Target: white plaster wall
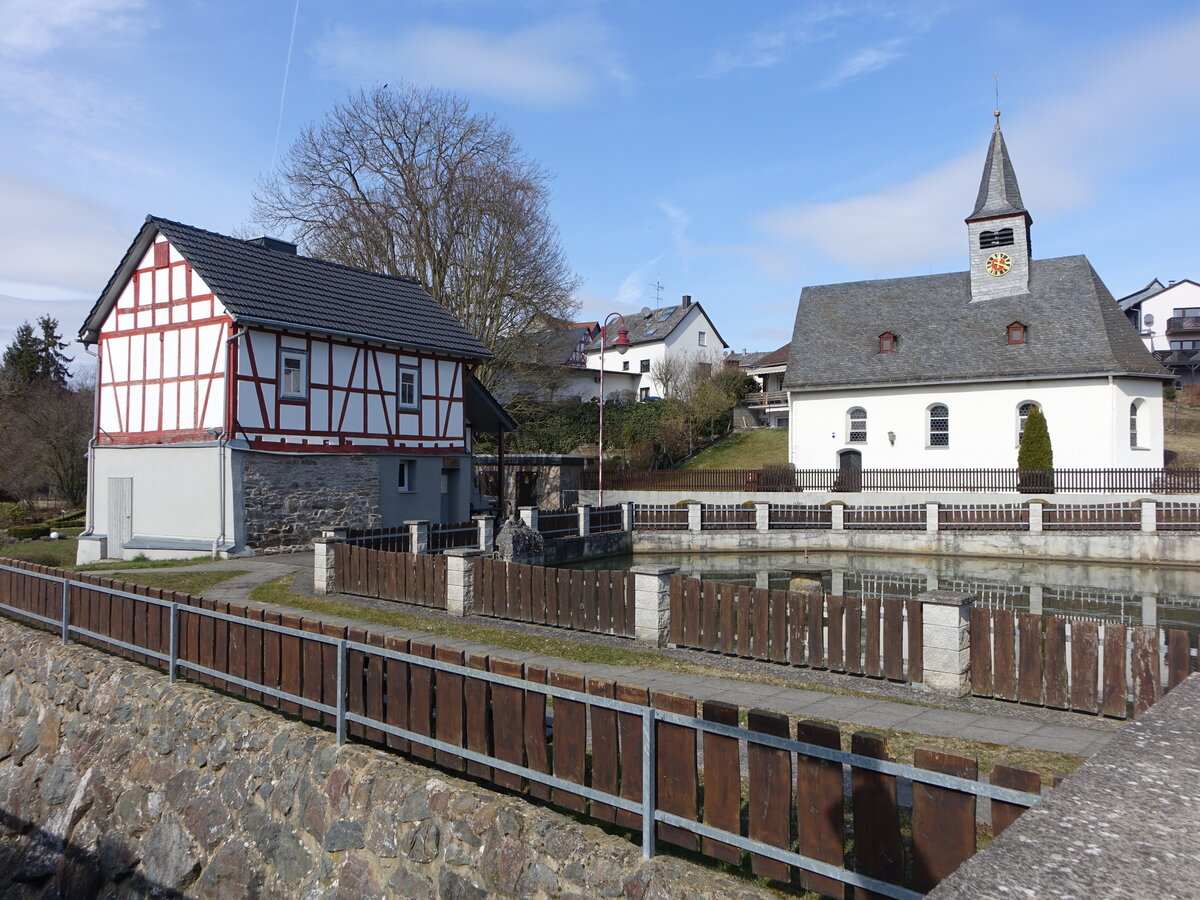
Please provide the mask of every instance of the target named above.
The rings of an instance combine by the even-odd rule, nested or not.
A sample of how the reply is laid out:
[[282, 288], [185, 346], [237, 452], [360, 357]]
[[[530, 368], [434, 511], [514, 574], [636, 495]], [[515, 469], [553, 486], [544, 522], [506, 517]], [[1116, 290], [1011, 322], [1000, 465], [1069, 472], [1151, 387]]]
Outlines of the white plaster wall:
[[[221, 484], [220, 457], [221, 449], [214, 445], [198, 447], [162, 446], [109, 448], [94, 447], [93, 477], [89, 487], [89, 517], [94, 533], [107, 534], [109, 526], [108, 481], [109, 477], [132, 477], [132, 532], [134, 536], [211, 542], [220, 536], [221, 491], [225, 494], [225, 540], [235, 539], [231, 475], [226, 447], [225, 482]], [[131, 558], [143, 552], [153, 557], [154, 552], [135, 549], [125, 550], [110, 544], [108, 551], [111, 558]], [[187, 553], [169, 552], [156, 555], [183, 556]]]
[[[1161, 382], [1154, 379], [1091, 378], [1072, 380], [1007, 382], [979, 385], [877, 388], [854, 391], [798, 392], [791, 394], [789, 428], [789, 458], [798, 468], [837, 468], [840, 450], [855, 449], [862, 453], [862, 468], [1015, 468], [1018, 446], [1018, 405], [1029, 400], [1038, 403], [1047, 417], [1056, 468], [1118, 467], [1158, 468], [1163, 465]], [[927, 447], [928, 407], [941, 402], [949, 408], [950, 434], [949, 447]], [[1139, 398], [1144, 402], [1145, 449], [1134, 450], [1129, 447], [1129, 403]], [[847, 412], [856, 405], [867, 410], [867, 443], [849, 443]], [[895, 445], [888, 441], [888, 431], [896, 433]]]

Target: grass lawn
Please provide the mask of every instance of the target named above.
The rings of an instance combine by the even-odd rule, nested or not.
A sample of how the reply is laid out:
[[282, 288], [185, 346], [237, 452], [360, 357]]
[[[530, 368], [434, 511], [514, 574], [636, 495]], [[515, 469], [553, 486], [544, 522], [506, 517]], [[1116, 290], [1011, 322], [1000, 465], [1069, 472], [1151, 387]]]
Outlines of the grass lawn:
[[786, 463], [788, 458], [787, 429], [764, 429], [755, 431], [733, 432], [683, 463], [679, 468], [686, 469], [758, 469], [768, 463]]
[[[252, 601], [293, 608], [311, 612], [489, 644], [498, 647], [541, 654], [575, 662], [637, 667], [806, 689], [805, 685], [794, 680], [739, 672], [685, 661], [652, 652], [610, 647], [537, 636], [464, 622], [449, 622], [408, 613], [382, 610], [289, 592], [293, 576], [288, 575], [255, 587], [249, 596]], [[1018, 747], [1007, 747], [960, 739], [944, 738], [898, 731], [871, 729], [887, 738], [890, 749], [898, 761], [911, 764], [916, 747], [928, 747], [977, 758], [981, 772], [987, 774], [998, 762], [1036, 772], [1048, 781], [1056, 774], [1070, 773], [1084, 761], [1082, 757]], [[862, 727], [844, 723], [828, 723], [837, 725], [842, 733], [845, 747], [849, 748], [850, 736]], [[812, 687], [823, 692], [862, 696], [872, 695], [822, 685]]]
[[206, 589], [246, 573], [246, 571], [228, 570], [188, 572], [118, 572], [108, 577], [131, 584], [160, 588], [173, 591], [197, 595], [203, 594]]
[[73, 566], [76, 556], [77, 542], [72, 538], [55, 541], [36, 541], [0, 544], [0, 556], [24, 561], [55, 568], [67, 568]]

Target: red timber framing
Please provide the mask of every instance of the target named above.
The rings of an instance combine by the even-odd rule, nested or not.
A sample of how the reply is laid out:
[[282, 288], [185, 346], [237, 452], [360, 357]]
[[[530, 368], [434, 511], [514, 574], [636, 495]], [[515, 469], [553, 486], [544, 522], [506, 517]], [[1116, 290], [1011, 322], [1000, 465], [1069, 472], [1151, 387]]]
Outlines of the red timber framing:
[[[464, 364], [462, 360], [326, 336], [252, 328], [238, 340], [237, 385], [237, 431], [248, 438], [252, 447], [271, 450], [331, 452], [395, 452], [442, 454], [466, 450], [463, 392]], [[301, 354], [306, 361], [305, 399], [283, 397], [280, 385], [281, 359], [290, 352]], [[401, 368], [418, 371], [417, 402], [413, 409], [399, 406], [398, 373]]]
[[208, 439], [227, 428], [226, 347], [232, 321], [220, 302], [181, 256], [161, 236], [149, 249], [125, 286], [99, 333], [99, 358], [97, 440], [101, 444], [164, 444]]

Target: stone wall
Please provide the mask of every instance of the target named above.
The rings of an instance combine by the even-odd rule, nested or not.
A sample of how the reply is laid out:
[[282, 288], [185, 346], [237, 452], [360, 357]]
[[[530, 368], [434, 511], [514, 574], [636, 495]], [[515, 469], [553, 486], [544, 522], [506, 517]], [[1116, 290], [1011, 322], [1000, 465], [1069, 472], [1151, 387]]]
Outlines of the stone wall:
[[378, 460], [371, 456], [333, 455], [289, 455], [254, 453], [239, 453], [242, 504], [244, 511], [244, 546], [257, 551], [286, 551], [309, 548], [322, 528], [377, 528], [381, 522]]
[[644, 862], [638, 847], [589, 825], [360, 745], [337, 746], [331, 734], [192, 684], [170, 685], [165, 675], [0, 619], [0, 896], [14, 898], [126, 896], [370, 898], [599, 897], [658, 898], [775, 897], [768, 889], [667, 856]]

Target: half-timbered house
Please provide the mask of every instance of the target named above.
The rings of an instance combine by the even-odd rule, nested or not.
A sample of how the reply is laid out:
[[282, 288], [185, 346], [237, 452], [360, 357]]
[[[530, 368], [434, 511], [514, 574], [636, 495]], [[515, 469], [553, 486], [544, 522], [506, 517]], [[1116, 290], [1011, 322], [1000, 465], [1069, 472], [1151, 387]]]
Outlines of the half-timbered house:
[[150, 216], [89, 314], [79, 338], [97, 358], [97, 400], [89, 463], [88, 526], [80, 541], [79, 558], [232, 554], [306, 545], [321, 527], [389, 527], [413, 519], [462, 521], [471, 511], [471, 429], [502, 430], [513, 425], [471, 373], [490, 353], [413, 279], [377, 274], [298, 255], [294, 244], [269, 238], [241, 240]]

